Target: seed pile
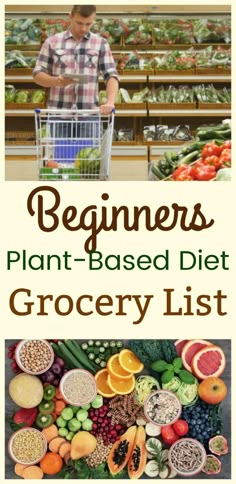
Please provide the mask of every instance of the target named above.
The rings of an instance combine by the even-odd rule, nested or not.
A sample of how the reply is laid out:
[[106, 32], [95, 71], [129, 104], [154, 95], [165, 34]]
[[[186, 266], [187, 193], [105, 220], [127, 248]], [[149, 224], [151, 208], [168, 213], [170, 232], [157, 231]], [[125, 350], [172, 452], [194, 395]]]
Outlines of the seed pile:
[[15, 459], [19, 462], [23, 464], [30, 464], [40, 460], [44, 453], [45, 447], [45, 442], [43, 437], [40, 432], [32, 428], [28, 428], [30, 429], [25, 429], [16, 433], [13, 439], [12, 443], [11, 450]]
[[28, 340], [22, 347], [19, 353], [21, 363], [25, 369], [33, 372], [37, 372], [44, 371], [50, 364], [52, 356], [50, 349], [47, 344], [47, 343], [42, 340]]
[[124, 395], [118, 395], [111, 400], [109, 404], [110, 409], [108, 415], [112, 417], [112, 424], [121, 424], [127, 427], [131, 426], [135, 422], [137, 418], [145, 418], [143, 408], [138, 402], [135, 396], [135, 392]]
[[71, 404], [76, 405], [82, 406], [92, 401], [96, 394], [96, 386], [95, 382], [88, 373], [79, 370], [67, 374], [63, 386], [63, 392], [66, 398]]
[[100, 464], [106, 461], [113, 444], [104, 445], [103, 439], [100, 435], [97, 439], [97, 443], [96, 448], [85, 460], [89, 467], [94, 468], [98, 466]]

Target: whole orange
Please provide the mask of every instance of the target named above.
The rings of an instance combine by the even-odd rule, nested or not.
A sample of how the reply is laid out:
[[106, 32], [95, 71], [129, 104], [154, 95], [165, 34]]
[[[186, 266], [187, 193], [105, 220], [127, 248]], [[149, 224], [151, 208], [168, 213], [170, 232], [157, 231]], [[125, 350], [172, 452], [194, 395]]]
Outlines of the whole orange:
[[198, 393], [200, 398], [207, 403], [212, 404], [217, 404], [223, 401], [225, 398], [227, 394], [227, 387], [225, 383], [221, 378], [217, 377], [207, 377], [209, 378], [205, 378], [202, 382], [201, 381], [198, 387]]

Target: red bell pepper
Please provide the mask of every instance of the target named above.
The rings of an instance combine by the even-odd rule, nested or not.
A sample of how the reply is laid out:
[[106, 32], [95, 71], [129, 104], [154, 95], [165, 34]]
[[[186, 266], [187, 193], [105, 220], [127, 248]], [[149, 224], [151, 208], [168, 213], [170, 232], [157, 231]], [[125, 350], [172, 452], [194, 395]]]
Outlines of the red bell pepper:
[[22, 426], [29, 426], [29, 427], [33, 425], [36, 419], [38, 413], [38, 409], [35, 407], [28, 409], [21, 408], [18, 410], [16, 412], [13, 417], [13, 420], [15, 424]]
[[216, 170], [215, 166], [211, 165], [206, 165], [203, 163], [198, 162], [193, 168], [192, 166], [192, 175], [195, 180], [202, 181], [208, 181], [216, 177]]
[[213, 155], [211, 155], [207, 157], [203, 160], [204, 165], [211, 165], [215, 167], [217, 171], [222, 165], [222, 163], [219, 157], [220, 156]]
[[230, 148], [226, 148], [222, 150], [219, 160], [220, 160], [221, 165], [231, 166], [231, 150]]
[[179, 165], [177, 169], [172, 173], [172, 178], [176, 181], [192, 181], [193, 179], [191, 166], [182, 164], [184, 165]]
[[220, 156], [222, 149], [221, 147], [212, 142], [211, 143], [207, 143], [203, 148], [201, 153], [201, 157], [204, 158], [208, 157], [213, 155]]

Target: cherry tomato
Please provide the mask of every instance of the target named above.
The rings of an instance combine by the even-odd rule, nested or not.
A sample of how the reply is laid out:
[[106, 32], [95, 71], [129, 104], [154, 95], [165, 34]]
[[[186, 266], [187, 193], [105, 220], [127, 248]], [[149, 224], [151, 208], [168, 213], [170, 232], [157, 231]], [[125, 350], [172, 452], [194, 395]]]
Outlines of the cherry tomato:
[[165, 444], [170, 445], [174, 443], [175, 441], [179, 439], [179, 437], [175, 431], [174, 430], [172, 425], [167, 425], [161, 428], [161, 433], [162, 439]]
[[174, 422], [172, 426], [174, 430], [177, 435], [182, 436], [186, 435], [189, 429], [188, 423], [186, 421], [182, 419], [179, 419], [175, 422]]

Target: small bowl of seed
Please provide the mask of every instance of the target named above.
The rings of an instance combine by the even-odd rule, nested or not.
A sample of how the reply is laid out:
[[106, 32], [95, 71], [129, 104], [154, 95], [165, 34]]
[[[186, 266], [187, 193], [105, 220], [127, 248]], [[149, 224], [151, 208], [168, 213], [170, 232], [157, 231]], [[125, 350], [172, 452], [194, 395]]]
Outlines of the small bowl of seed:
[[95, 379], [89, 371], [81, 369], [74, 369], [65, 373], [60, 382], [60, 390], [63, 397], [66, 402], [72, 405], [77, 406], [82, 406], [87, 404], [93, 401], [97, 394], [97, 388]]
[[16, 362], [22, 371], [29, 374], [33, 375], [37, 375], [41, 374], [45, 372], [52, 366], [54, 359], [54, 352], [52, 347], [48, 341], [43, 339], [33, 340], [26, 339], [20, 341], [17, 346], [15, 352], [15, 356]]
[[8, 444], [8, 448], [9, 454], [13, 461], [20, 464], [29, 465], [33, 465], [39, 462], [43, 458], [46, 453], [47, 449], [47, 442], [42, 432], [36, 429], [29, 427], [25, 427], [20, 429], [13, 433], [9, 440]]
[[173, 424], [179, 417], [181, 413], [182, 407], [181, 403], [176, 394], [170, 391], [166, 390], [156, 390], [150, 394], [147, 398], [144, 403], [144, 412], [146, 417], [150, 422], [159, 426], [164, 426]]

